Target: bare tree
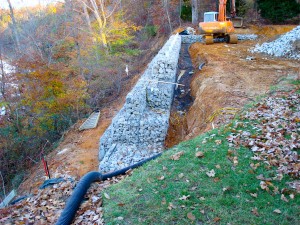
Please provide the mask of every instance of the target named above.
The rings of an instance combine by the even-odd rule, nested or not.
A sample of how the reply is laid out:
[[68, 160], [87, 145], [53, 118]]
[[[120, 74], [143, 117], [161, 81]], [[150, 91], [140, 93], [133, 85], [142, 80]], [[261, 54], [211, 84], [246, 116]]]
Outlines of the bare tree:
[[172, 26], [169, 13], [169, 1], [168, 0], [164, 0], [163, 3], [166, 14], [168, 21], [169, 28], [170, 30], [170, 34], [172, 31]]
[[[107, 22], [108, 18], [112, 16], [116, 8], [120, 3], [120, 1], [116, 1], [110, 11], [108, 11], [105, 5], [105, 1], [103, 0], [81, 0], [81, 1], [85, 6], [86, 8], [90, 9], [93, 13], [97, 21], [99, 30], [99, 35], [101, 43], [104, 48], [107, 48], [108, 46], [107, 35], [106, 31], [107, 27]], [[87, 22], [90, 23], [89, 18], [90, 17], [85, 17], [87, 18]], [[89, 1], [89, 5], [88, 3]]]
[[21, 51], [20, 50], [20, 45], [19, 36], [17, 28], [17, 24], [15, 19], [14, 12], [12, 5], [10, 0], [7, 0], [9, 6], [10, 12], [10, 16], [12, 20], [12, 29], [15, 40], [16, 48], [17, 52]]
[[197, 25], [199, 21], [198, 20], [198, 0], [192, 0], [192, 24]]

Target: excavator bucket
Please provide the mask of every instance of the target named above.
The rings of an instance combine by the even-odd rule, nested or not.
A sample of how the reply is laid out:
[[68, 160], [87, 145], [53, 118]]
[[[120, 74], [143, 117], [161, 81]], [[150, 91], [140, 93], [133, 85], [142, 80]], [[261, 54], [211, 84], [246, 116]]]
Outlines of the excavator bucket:
[[229, 19], [232, 21], [234, 28], [239, 28], [243, 27], [243, 17], [236, 17]]

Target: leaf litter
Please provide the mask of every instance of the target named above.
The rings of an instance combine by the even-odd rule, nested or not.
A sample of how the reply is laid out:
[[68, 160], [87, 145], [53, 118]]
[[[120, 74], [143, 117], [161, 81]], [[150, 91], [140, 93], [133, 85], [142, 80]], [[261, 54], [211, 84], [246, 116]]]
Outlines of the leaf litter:
[[[257, 176], [257, 179], [260, 180], [260, 187], [268, 192], [271, 185], [272, 186], [271, 180], [281, 181], [286, 174], [295, 180], [286, 184], [290, 187], [294, 189], [300, 194], [300, 160], [299, 156], [300, 144], [300, 94], [292, 92], [283, 96], [278, 94], [275, 96], [271, 96], [258, 103], [255, 107], [244, 113], [240, 118], [248, 122], [240, 123], [236, 123], [232, 132], [227, 138], [230, 147], [238, 146], [242, 145], [250, 149], [254, 155], [251, 159], [255, 161], [249, 166], [255, 171], [259, 166], [263, 166], [268, 169], [276, 168], [276, 174], [272, 177], [266, 178], [261, 175]], [[251, 124], [253, 127], [252, 131], [242, 131], [237, 129], [241, 127], [247, 127], [247, 124]], [[285, 196], [282, 200], [286, 201]], [[238, 162], [236, 159], [236, 165]]]
[[[288, 175], [296, 180], [287, 183], [288, 186], [300, 193], [300, 162], [298, 153], [300, 148], [300, 94], [292, 93], [284, 97], [270, 97], [256, 105], [256, 107], [245, 113], [242, 118], [251, 122], [254, 126], [255, 133], [248, 131], [241, 131], [235, 130], [226, 138], [232, 147], [242, 145], [247, 147], [255, 154], [251, 159], [255, 161], [250, 166], [254, 171], [261, 166], [276, 167], [276, 175], [270, 178], [266, 178], [262, 175], [257, 176], [261, 188], [268, 191], [272, 187], [274, 193], [279, 194], [278, 188], [273, 185], [271, 181], [274, 180], [280, 181], [284, 175]], [[67, 175], [57, 174], [61, 177], [65, 178], [66, 181], [45, 189], [35, 191], [34, 195], [14, 205], [0, 210], [1, 217], [0, 224], [54, 224], [57, 220], [65, 205], [66, 201], [71, 194], [78, 181], [73, 177]], [[111, 180], [99, 183], [93, 183], [77, 213], [73, 224], [104, 224], [103, 218], [102, 201], [102, 191], [112, 183], [115, 183], [124, 178], [120, 177]], [[281, 191], [281, 200], [287, 202], [294, 199], [294, 193], [285, 196]], [[177, 161], [185, 153], [182, 151], [171, 156], [170, 159]], [[215, 172], [213, 169], [205, 173], [210, 177], [215, 177]], [[167, 209], [171, 210], [176, 208], [173, 203], [169, 202]], [[240, 122], [236, 124], [235, 129], [247, 126]], [[190, 212], [187, 216], [190, 220], [194, 221], [194, 215]], [[252, 212], [255, 216], [259, 216], [257, 209], [253, 207]], [[205, 155], [201, 152], [197, 152], [195, 156], [200, 158]], [[238, 158], [233, 158], [233, 164], [238, 165]], [[253, 198], [257, 198], [257, 193], [249, 193]], [[182, 196], [181, 200], [187, 200], [190, 196]], [[273, 212], [279, 214], [282, 212], [276, 208]], [[228, 150], [229, 157], [233, 154], [233, 150]], [[218, 217], [213, 220], [216, 222], [221, 219]], [[161, 204], [167, 204], [164, 198]], [[216, 165], [216, 169], [220, 169], [220, 165]], [[199, 200], [206, 200], [203, 196]], [[216, 144], [221, 144], [221, 142], [216, 142]]]
[[[75, 177], [65, 174], [55, 173], [55, 177], [62, 177], [65, 181], [43, 189], [34, 190], [32, 195], [28, 197], [24, 200], [0, 210], [1, 217], [0, 218], [0, 224], [12, 225], [13, 224], [55, 224], [65, 206], [65, 203], [72, 193], [78, 182]], [[82, 203], [76, 214], [75, 218], [72, 224], [95, 224], [100, 225], [104, 224], [102, 204], [102, 196], [104, 189], [110, 185], [118, 182], [129, 175], [112, 178], [102, 182], [97, 182], [93, 183], [86, 194]], [[105, 198], [109, 199], [108, 194], [104, 193]]]

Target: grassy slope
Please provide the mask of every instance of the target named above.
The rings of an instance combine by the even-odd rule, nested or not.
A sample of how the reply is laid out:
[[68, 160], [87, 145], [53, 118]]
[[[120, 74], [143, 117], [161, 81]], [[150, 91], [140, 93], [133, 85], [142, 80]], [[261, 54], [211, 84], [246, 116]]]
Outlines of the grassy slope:
[[[263, 173], [265, 178], [274, 176], [275, 169], [270, 169], [263, 163], [255, 170], [249, 165], [258, 162], [251, 159], [253, 153], [243, 146], [230, 147], [226, 137], [234, 130], [245, 130], [255, 133], [251, 124], [244, 121], [238, 120], [223, 128], [214, 130], [189, 141], [184, 142], [165, 152], [161, 157], [134, 171], [131, 177], [107, 189], [106, 194], [110, 195], [110, 199], [104, 197], [104, 216], [106, 224], [213, 224], [217, 223], [222, 224], [298, 224], [300, 220], [300, 196], [291, 190], [287, 190], [286, 182], [292, 179], [286, 175], [282, 181], [271, 181], [270, 191], [263, 190], [260, 185], [260, 181], [255, 177]], [[182, 150], [184, 154], [176, 162], [169, 157]], [[285, 190], [284, 194], [288, 202], [281, 199], [281, 193], [274, 192], [273, 187], [278, 187], [279, 191]], [[199, 151], [204, 152], [204, 157], [198, 159], [194, 154]], [[210, 177], [206, 174], [213, 169], [215, 173], [215, 177]], [[238, 163], [234, 165], [234, 157], [237, 157]], [[273, 212], [278, 208], [282, 213]], [[295, 198], [288, 195], [295, 193]]]

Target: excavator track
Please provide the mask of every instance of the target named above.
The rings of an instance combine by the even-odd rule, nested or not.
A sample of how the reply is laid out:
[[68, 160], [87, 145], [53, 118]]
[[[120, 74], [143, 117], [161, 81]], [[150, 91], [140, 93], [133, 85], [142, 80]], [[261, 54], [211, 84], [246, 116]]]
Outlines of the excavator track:
[[237, 44], [238, 42], [238, 38], [236, 34], [233, 34], [229, 35], [229, 43], [232, 44]]
[[213, 36], [205, 36], [205, 44], [208, 45], [209, 45], [214, 43], [213, 38]]

